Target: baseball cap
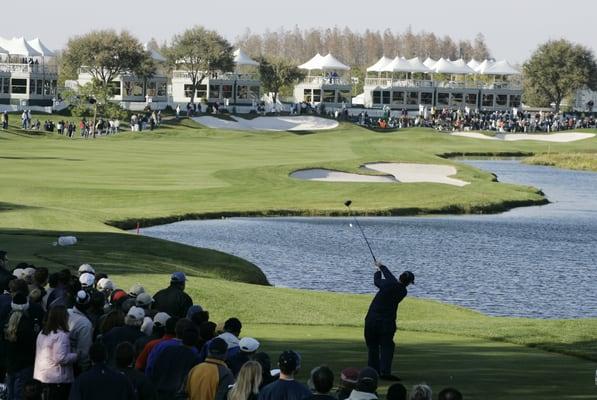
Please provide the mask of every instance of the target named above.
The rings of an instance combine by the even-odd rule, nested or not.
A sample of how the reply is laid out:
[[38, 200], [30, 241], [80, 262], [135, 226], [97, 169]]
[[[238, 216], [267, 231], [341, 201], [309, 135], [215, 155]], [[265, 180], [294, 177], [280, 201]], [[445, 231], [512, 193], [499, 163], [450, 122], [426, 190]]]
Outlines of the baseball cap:
[[295, 371], [299, 369], [301, 365], [300, 355], [294, 351], [290, 350], [285, 350], [287, 351], [282, 352], [280, 356], [278, 361], [279, 365], [282, 370], [288, 370]]
[[155, 326], [164, 327], [165, 327], [167, 322], [170, 318], [170, 315], [164, 312], [159, 312], [154, 316], [153, 321]]
[[146, 306], [148, 306], [154, 302], [154, 300], [150, 294], [146, 293], [140, 293], [136, 298], [136, 302], [135, 300], [136, 305], [141, 307]]
[[28, 267], [24, 269], [24, 275], [27, 277], [32, 278], [35, 273], [36, 269], [32, 267]]
[[128, 297], [126, 293], [122, 290], [120, 289], [116, 289], [111, 295], [111, 303], [113, 304], [123, 300], [127, 298]]
[[249, 337], [245, 337], [240, 340], [239, 345], [241, 351], [244, 352], [250, 353], [255, 352], [259, 349], [260, 345], [259, 341], [253, 338]]
[[82, 305], [89, 303], [90, 299], [90, 295], [86, 292], [84, 290], [80, 290], [77, 292], [76, 299], [76, 303]]
[[182, 283], [186, 281], [186, 277], [184, 273], [182, 272], [174, 272], [171, 276], [171, 282], [180, 283]]
[[414, 284], [415, 282], [415, 274], [410, 271], [404, 271], [400, 276], [400, 281], [404, 280], [405, 282]]
[[137, 297], [139, 295], [143, 293], [145, 293], [145, 289], [141, 284], [137, 283], [131, 287], [129, 291], [129, 295], [133, 297]]
[[95, 277], [93, 274], [85, 272], [79, 277], [79, 283], [80, 281], [82, 287], [86, 288], [88, 287], [92, 287], [95, 281]]
[[87, 264], [82, 264], [78, 269], [79, 274], [88, 273], [95, 275], [95, 271], [93, 267], [89, 264], [85, 263]]
[[208, 347], [208, 351], [210, 355], [219, 356], [224, 356], [226, 353], [228, 349], [228, 345], [227, 345], [226, 341], [218, 337], [217, 337], [213, 339], [212, 339]]
[[141, 321], [143, 320], [145, 316], [145, 312], [142, 308], [134, 306], [132, 306], [129, 310], [127, 314], [128, 317], [136, 321]]
[[18, 279], [24, 279], [25, 277], [25, 273], [24, 269], [20, 268], [17, 268], [13, 270], [12, 274]]
[[378, 379], [378, 374], [376, 370], [370, 367], [366, 367], [362, 369], [361, 369], [358, 376], [357, 384], [371, 384], [375, 386], [373, 387], [377, 387]]
[[187, 311], [186, 317], [187, 319], [191, 319], [193, 316], [195, 314], [204, 310], [203, 309], [200, 305], [192, 305]]
[[358, 380], [359, 373], [359, 369], [353, 367], [349, 367], [342, 370], [340, 376], [341, 380], [348, 383], [356, 384]]
[[114, 290], [114, 285], [112, 281], [108, 278], [103, 278], [99, 280], [97, 284], [97, 289], [100, 291], [110, 290]]

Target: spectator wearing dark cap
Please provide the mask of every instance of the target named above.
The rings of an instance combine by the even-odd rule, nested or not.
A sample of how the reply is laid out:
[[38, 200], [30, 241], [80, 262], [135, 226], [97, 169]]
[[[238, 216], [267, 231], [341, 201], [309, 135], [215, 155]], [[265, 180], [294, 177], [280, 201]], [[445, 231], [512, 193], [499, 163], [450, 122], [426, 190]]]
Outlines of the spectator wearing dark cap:
[[300, 369], [301, 363], [301, 359], [299, 354], [291, 350], [287, 350], [282, 353], [279, 358], [278, 365], [280, 369], [280, 376], [278, 380], [266, 386], [260, 391], [259, 400], [302, 400], [312, 395], [310, 391], [306, 386], [299, 382], [295, 381], [295, 376]]
[[176, 335], [175, 327], [179, 319], [175, 317], [171, 317], [164, 313], [158, 313], [154, 318], [154, 331], [157, 326], [161, 331], [161, 325], [164, 324], [163, 334], [161, 337], [155, 338], [147, 343], [143, 348], [136, 360], [135, 368], [143, 372], [145, 371], [145, 369], [149, 355], [154, 348], [156, 346], [160, 343], [167, 340], [174, 339]]
[[378, 269], [374, 274], [374, 284], [379, 289], [372, 302], [366, 315], [364, 332], [365, 340], [368, 350], [368, 366], [376, 370], [381, 375], [381, 379], [394, 381], [401, 380], [396, 376], [392, 375], [392, 363], [395, 347], [393, 339], [396, 331], [396, 322], [398, 305], [407, 296], [407, 286], [414, 282], [414, 274], [407, 270], [397, 279], [384, 264], [376, 262]]
[[304, 400], [338, 400], [329, 394], [333, 387], [334, 381], [334, 375], [330, 368], [326, 366], [322, 366], [312, 369], [309, 381], [309, 385], [314, 394]]
[[463, 396], [461, 392], [454, 388], [449, 387], [451, 388], [446, 388], [440, 391], [438, 395], [438, 400], [463, 400]]
[[181, 318], [185, 317], [188, 309], [193, 305], [193, 302], [189, 295], [184, 292], [186, 281], [186, 277], [184, 273], [180, 272], [176, 272], [171, 275], [170, 286], [157, 292], [154, 297], [154, 310], [165, 312], [171, 316]]
[[386, 400], [407, 400], [407, 391], [405, 387], [401, 384], [399, 383], [395, 383], [389, 387], [386, 396]]
[[69, 318], [68, 317], [69, 334], [71, 349], [77, 353], [77, 357], [76, 372], [80, 372], [86, 370], [90, 367], [89, 354], [89, 350], [93, 342], [93, 327], [91, 322], [87, 317], [86, 312], [90, 305], [91, 298], [89, 294], [83, 290], [77, 293], [74, 307], [68, 310]]
[[355, 389], [353, 390], [347, 400], [377, 400], [378, 398], [376, 394], [378, 383], [378, 375], [377, 371], [370, 367], [364, 367], [359, 373], [358, 378]]
[[359, 369], [353, 367], [349, 367], [342, 370], [340, 376], [340, 383], [336, 395], [339, 400], [344, 400], [348, 398], [353, 390], [356, 388], [356, 384], [358, 380]]
[[226, 362], [228, 366], [232, 372], [235, 378], [236, 378], [242, 367], [248, 361], [252, 360], [253, 355], [258, 351], [260, 344], [256, 339], [249, 337], [245, 337], [240, 340], [239, 345], [239, 351], [231, 357], [227, 358]]
[[117, 370], [126, 376], [133, 387], [136, 400], [157, 400], [157, 393], [154, 386], [148, 378], [143, 373], [132, 367], [134, 361], [135, 353], [133, 346], [126, 342], [117, 345], [115, 358]]
[[189, 400], [225, 400], [228, 391], [228, 387], [234, 383], [234, 378], [231, 372], [225, 363], [228, 345], [224, 339], [220, 338], [215, 338], [209, 343], [208, 352], [208, 356], [205, 361], [196, 366], [189, 372], [186, 384], [186, 391]]
[[132, 385], [125, 375], [107, 366], [107, 355], [105, 347], [100, 343], [94, 343], [90, 349], [89, 354], [92, 366], [89, 370], [83, 373], [76, 379], [71, 388], [69, 400], [128, 400], [136, 398]]

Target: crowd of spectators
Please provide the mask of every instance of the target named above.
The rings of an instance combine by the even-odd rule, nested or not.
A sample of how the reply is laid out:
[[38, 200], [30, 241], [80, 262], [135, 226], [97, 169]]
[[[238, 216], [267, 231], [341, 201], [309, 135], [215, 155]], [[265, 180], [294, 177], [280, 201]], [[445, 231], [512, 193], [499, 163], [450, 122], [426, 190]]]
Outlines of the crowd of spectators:
[[[272, 369], [271, 359], [255, 338], [241, 336], [242, 322], [236, 317], [229, 318], [220, 326], [210, 320], [209, 312], [196, 304], [186, 292], [186, 275], [181, 272], [172, 273], [168, 287], [152, 295], [140, 284], [136, 284], [127, 291], [121, 289], [105, 274], [98, 273], [90, 264], [82, 264], [75, 273], [66, 269], [50, 274], [47, 268], [22, 263], [9, 270], [6, 252], [0, 251], [0, 377], [5, 379], [0, 397], [12, 400], [92, 400], [119, 399], [260, 400], [366, 400], [378, 398], [378, 372], [371, 368], [344, 368], [336, 386], [334, 372], [325, 365], [314, 368], [309, 375], [308, 386], [294, 379], [302, 362], [299, 352], [284, 350], [277, 358], [277, 368]], [[410, 397], [402, 384], [394, 384], [387, 392], [386, 399], [431, 400], [431, 389], [425, 385], [416, 385], [410, 391]], [[463, 396], [453, 388], [439, 393], [439, 399], [458, 400]]]

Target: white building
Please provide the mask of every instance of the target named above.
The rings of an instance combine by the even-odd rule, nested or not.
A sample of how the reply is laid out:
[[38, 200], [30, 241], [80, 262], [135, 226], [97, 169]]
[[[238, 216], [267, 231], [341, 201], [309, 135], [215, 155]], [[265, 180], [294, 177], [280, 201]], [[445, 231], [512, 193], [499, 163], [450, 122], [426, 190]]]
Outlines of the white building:
[[[235, 68], [233, 72], [219, 72], [206, 76], [196, 89], [195, 98], [196, 103], [206, 102], [210, 104], [217, 102], [224, 104], [244, 106], [250, 106], [260, 100], [261, 88], [261, 83], [257, 73], [257, 68], [260, 64], [253, 60], [246, 54], [241, 49], [237, 49], [234, 53]], [[192, 84], [188, 71], [180, 69], [174, 71], [172, 77], [172, 103], [185, 103], [191, 102]]]
[[32, 106], [52, 106], [57, 90], [58, 71], [53, 52], [46, 47], [38, 38], [28, 41], [22, 37], [10, 39], [0, 38], [0, 104], [9, 105]]
[[310, 60], [298, 67], [308, 71], [305, 79], [294, 87], [294, 97], [296, 102], [305, 102], [314, 105], [323, 104], [327, 107], [333, 107], [350, 106], [352, 103], [352, 83], [349, 72], [350, 68], [335, 58], [332, 54], [328, 54], [322, 57], [319, 53]]

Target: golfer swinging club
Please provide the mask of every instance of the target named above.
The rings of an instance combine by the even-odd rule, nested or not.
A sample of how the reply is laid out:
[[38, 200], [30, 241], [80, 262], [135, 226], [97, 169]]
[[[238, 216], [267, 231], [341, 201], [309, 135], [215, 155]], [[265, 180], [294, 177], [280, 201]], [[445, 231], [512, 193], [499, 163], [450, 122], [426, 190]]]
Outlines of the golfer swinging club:
[[379, 289], [372, 302], [366, 315], [364, 332], [365, 340], [368, 350], [368, 366], [374, 368], [380, 375], [381, 379], [392, 381], [400, 381], [399, 377], [392, 375], [392, 363], [395, 347], [393, 339], [396, 329], [397, 308], [399, 304], [407, 295], [407, 288], [412, 282], [414, 285], [415, 275], [409, 271], [403, 272], [397, 280], [387, 267], [378, 261], [374, 263], [378, 269], [374, 274], [374, 283]]

